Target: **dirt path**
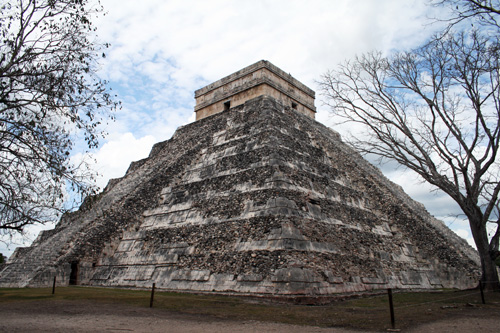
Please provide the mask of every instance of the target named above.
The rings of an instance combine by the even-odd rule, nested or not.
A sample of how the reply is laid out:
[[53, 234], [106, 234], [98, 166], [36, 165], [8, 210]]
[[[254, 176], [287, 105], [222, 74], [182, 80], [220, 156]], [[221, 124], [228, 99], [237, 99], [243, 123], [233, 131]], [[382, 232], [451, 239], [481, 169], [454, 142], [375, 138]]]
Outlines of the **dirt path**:
[[[26, 301], [0, 304], [0, 331], [5, 332], [153, 332], [284, 332], [292, 333], [307, 332], [335, 332], [335, 330], [282, 324], [251, 321], [240, 322], [217, 319], [212, 317], [204, 316], [172, 313], [159, 309], [140, 308], [122, 305], [95, 303], [84, 301], [73, 302], [69, 301], [46, 301], [40, 302]], [[341, 330], [337, 332], [345, 332]]]
[[[25, 301], [21, 302], [11, 302], [0, 304], [0, 332], [7, 332], [201, 332], [205, 333], [216, 332], [284, 332], [288, 333], [321, 332], [356, 332], [338, 328], [323, 328], [251, 321], [229, 321], [206, 316], [177, 314], [158, 309], [140, 308], [122, 305], [95, 303], [84, 301], [42, 301]], [[498, 332], [500, 327], [500, 316], [494, 318], [491, 314], [487, 317], [465, 317], [458, 320], [450, 320], [428, 324], [408, 330], [404, 332], [451, 332], [455, 333], [466, 332], [479, 332], [483, 333]]]

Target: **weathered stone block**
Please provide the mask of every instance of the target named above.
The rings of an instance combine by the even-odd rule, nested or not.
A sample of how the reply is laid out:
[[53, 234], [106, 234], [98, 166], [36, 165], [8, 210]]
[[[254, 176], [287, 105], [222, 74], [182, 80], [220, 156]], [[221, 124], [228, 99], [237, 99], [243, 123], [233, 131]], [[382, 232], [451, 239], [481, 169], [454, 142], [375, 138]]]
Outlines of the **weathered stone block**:
[[32, 247], [17, 251], [0, 274], [0, 286], [42, 286], [55, 273], [67, 284], [71, 275], [78, 275], [80, 283], [107, 286], [149, 288], [153, 282], [160, 288], [189, 291], [251, 293], [273, 295], [326, 295], [339, 292], [358, 292], [389, 287], [410, 288], [468, 287], [477, 283], [478, 273], [472, 250], [465, 251], [466, 244], [435, 223], [430, 216], [348, 146], [341, 142], [337, 134], [270, 97], [260, 97], [227, 111], [179, 128], [172, 139], [154, 146], [149, 157], [129, 170], [128, 174], [103, 192], [93, 207], [65, 216], [54, 232], [45, 232]]
[[410, 270], [408, 271], [400, 272], [400, 280], [403, 285], [418, 285], [423, 283], [422, 278], [422, 273], [414, 270]]
[[293, 209], [298, 209], [298, 208], [295, 202], [286, 198], [281, 197], [277, 197], [275, 200], [275, 207], [285, 207]]
[[146, 281], [151, 280], [151, 278], [156, 268], [155, 266], [130, 266], [127, 271], [124, 275], [123, 279], [125, 280], [136, 281]]
[[317, 218], [321, 219], [322, 217], [321, 209], [319, 205], [311, 204], [312, 203], [307, 203], [308, 210], [309, 214], [316, 218]]
[[433, 271], [427, 271], [425, 273], [430, 283], [435, 286], [442, 286], [442, 279], [440, 279], [438, 275]]
[[210, 277], [211, 272], [208, 270], [177, 270], [172, 273], [172, 280], [176, 281], [208, 281]]
[[241, 274], [237, 276], [237, 281], [252, 282], [259, 282], [263, 280], [263, 276], [260, 274]]
[[388, 282], [388, 280], [384, 277], [362, 277], [361, 280], [363, 283], [368, 284], [387, 284]]
[[342, 284], [344, 281], [342, 277], [338, 276], [336, 276], [333, 272], [329, 271], [324, 271], [325, 276], [326, 274], [327, 280], [328, 282], [334, 284]]
[[315, 275], [312, 271], [308, 269], [296, 268], [284, 268], [282, 269], [278, 269], [275, 273], [270, 279], [274, 282], [309, 282], [307, 283], [323, 281], [320, 277]]
[[135, 241], [133, 240], [127, 240], [129, 241], [124, 241], [120, 242], [120, 243], [116, 251], [119, 252], [125, 252], [130, 250], [134, 244]]

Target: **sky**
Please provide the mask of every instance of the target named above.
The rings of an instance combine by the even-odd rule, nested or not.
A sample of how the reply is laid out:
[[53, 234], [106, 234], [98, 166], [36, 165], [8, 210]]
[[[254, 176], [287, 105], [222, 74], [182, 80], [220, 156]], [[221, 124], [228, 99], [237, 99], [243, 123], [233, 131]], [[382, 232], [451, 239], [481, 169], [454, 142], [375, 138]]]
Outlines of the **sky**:
[[[418, 46], [440, 27], [436, 24], [430, 24], [430, 18], [438, 15], [422, 0], [242, 0], [144, 0], [140, 1], [100, 0], [107, 14], [93, 20], [98, 32], [98, 42], [111, 44], [101, 62], [98, 75], [107, 81], [122, 103], [122, 109], [116, 113], [116, 121], [106, 127], [108, 135], [94, 155], [97, 161], [96, 168], [100, 174], [97, 185], [104, 188], [110, 178], [122, 177], [131, 162], [147, 157], [153, 144], [170, 138], [177, 127], [194, 121], [194, 91], [208, 84], [260, 60], [268, 60], [312, 89], [316, 91], [317, 120], [342, 134], [344, 128], [336, 127], [327, 107], [323, 105], [317, 82], [322, 74], [343, 62], [363, 53], [377, 50], [386, 55], [395, 50], [407, 50]], [[411, 197], [424, 204], [431, 214], [441, 219], [461, 236], [471, 241], [471, 234], [465, 221], [447, 216], [459, 212], [457, 205], [442, 193], [431, 192], [431, 187], [418, 181], [417, 177], [391, 165], [384, 165], [380, 168], [388, 178], [401, 185]], [[15, 238], [10, 245], [0, 243], [0, 252], [9, 256], [18, 244], [32, 241], [41, 228], [30, 229], [23, 240]], [[83, 155], [78, 149], [73, 157], [76, 161]]]

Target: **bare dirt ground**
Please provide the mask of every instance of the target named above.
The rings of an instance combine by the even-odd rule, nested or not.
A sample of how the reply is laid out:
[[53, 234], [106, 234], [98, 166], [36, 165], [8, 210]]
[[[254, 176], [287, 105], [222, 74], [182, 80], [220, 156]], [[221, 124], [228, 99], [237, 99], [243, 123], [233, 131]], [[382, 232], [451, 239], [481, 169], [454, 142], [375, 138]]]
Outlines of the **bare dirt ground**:
[[[141, 308], [124, 305], [97, 303], [86, 301], [77, 301], [55, 300], [53, 301], [23, 301], [0, 304], [0, 332], [7, 332], [201, 332], [205, 333], [216, 332], [285, 332], [289, 333], [302, 332], [357, 332], [341, 328], [324, 328], [252, 321], [231, 321], [219, 319], [209, 316], [179, 314], [159, 309]], [[465, 332], [496, 333], [500, 331], [500, 313], [487, 312], [480, 315], [465, 315], [459, 319], [440, 321], [401, 331], [406, 332], [451, 332], [456, 333]]]

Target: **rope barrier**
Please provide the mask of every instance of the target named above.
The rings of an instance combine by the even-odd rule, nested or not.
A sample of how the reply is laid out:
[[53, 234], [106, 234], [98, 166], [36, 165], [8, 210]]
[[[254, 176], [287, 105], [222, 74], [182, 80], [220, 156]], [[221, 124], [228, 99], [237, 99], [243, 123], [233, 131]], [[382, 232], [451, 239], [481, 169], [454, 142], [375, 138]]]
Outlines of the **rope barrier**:
[[414, 307], [427, 304], [438, 303], [449, 300], [467, 297], [473, 295], [480, 293], [478, 292], [474, 292], [472, 293], [471, 293], [464, 295], [457, 296], [444, 298], [438, 300], [412, 304], [402, 306], [398, 306], [394, 308], [396, 309], [402, 309], [412, 307]]
[[[450, 300], [468, 297], [476, 294], [480, 294], [482, 292], [478, 290], [479, 291], [474, 291], [470, 293], [462, 295], [444, 298], [438, 300], [425, 302], [406, 305], [395, 307], [395, 309], [401, 309], [410, 307], [414, 307], [427, 304], [437, 303]], [[495, 292], [494, 290], [483, 290], [483, 293], [490, 293]], [[485, 284], [483, 283], [495, 283], [498, 281], [482, 281], [483, 285]]]
[[494, 290], [488, 290], [484, 291], [483, 287], [484, 283], [499, 283], [496, 281], [480, 281], [479, 286], [480, 290], [469, 293], [462, 295], [450, 297], [442, 298], [432, 301], [423, 302], [405, 305], [394, 307], [392, 293], [392, 289], [387, 289], [389, 298], [389, 302], [391, 319], [391, 326], [394, 330], [395, 326], [395, 314], [394, 309], [405, 309], [429, 304], [440, 303], [451, 300], [463, 298], [468, 297], [475, 295], [480, 294], [482, 300], [482, 304], [485, 304], [485, 300], [484, 295], [486, 293], [494, 292]]

